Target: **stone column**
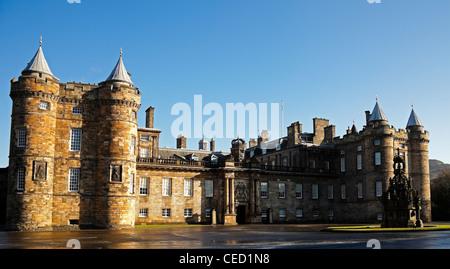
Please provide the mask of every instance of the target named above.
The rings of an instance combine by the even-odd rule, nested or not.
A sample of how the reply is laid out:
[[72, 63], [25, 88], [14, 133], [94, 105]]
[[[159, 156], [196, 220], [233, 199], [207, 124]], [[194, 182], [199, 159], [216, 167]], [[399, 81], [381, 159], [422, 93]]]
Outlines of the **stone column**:
[[234, 178], [231, 178], [230, 181], [230, 213], [232, 214], [236, 214], [235, 209], [235, 189]]
[[234, 174], [235, 173], [231, 172], [229, 173], [225, 173], [225, 177], [226, 181], [224, 193], [226, 193], [226, 212], [224, 216], [224, 224], [227, 225], [237, 225], [236, 218], [235, 208], [234, 203]]
[[224, 202], [225, 210], [225, 214], [229, 214], [230, 213], [229, 208], [229, 179], [227, 178], [225, 179], [224, 190]]

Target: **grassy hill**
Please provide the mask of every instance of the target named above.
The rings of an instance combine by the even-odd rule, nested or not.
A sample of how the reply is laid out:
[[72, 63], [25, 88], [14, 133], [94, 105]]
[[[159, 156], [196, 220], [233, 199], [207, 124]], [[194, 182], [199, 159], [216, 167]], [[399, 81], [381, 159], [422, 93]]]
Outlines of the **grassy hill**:
[[450, 164], [442, 163], [444, 162], [434, 159], [430, 159], [429, 161], [430, 175], [430, 179], [432, 179], [436, 178], [441, 171], [445, 169], [450, 169]]

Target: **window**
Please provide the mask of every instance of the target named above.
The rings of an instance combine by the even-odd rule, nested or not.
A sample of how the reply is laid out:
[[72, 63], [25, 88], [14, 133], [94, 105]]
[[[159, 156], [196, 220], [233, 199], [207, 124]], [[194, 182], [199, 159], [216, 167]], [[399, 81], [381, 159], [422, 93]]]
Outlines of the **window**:
[[170, 217], [171, 215], [171, 209], [169, 208], [165, 208], [167, 209], [162, 209], [162, 217]]
[[357, 147], [357, 151], [362, 151], [362, 146], [360, 145], [358, 146]]
[[267, 218], [267, 209], [262, 209], [261, 212], [261, 217], [263, 218]]
[[341, 172], [345, 172], [345, 159], [343, 156], [340, 160]]
[[312, 210], [312, 216], [314, 217], [318, 217], [319, 215], [319, 211], [315, 209], [316, 210]]
[[141, 135], [141, 141], [149, 141], [149, 135]]
[[314, 169], [315, 167], [315, 160], [309, 160], [309, 168]]
[[136, 138], [133, 136], [131, 137], [130, 150], [131, 154], [134, 155], [135, 153], [135, 142]]
[[149, 185], [149, 178], [140, 178], [139, 187], [139, 194], [142, 195], [148, 195], [149, 191], [148, 189]]
[[284, 183], [279, 183], [279, 198], [286, 198], [286, 184]]
[[286, 216], [286, 210], [284, 209], [280, 209], [279, 212], [279, 217], [281, 218], [285, 218]]
[[357, 170], [361, 170], [362, 168], [362, 156], [363, 155], [359, 154], [355, 157], [358, 157], [356, 158], [357, 164]]
[[312, 184], [312, 199], [318, 199], [318, 184]]
[[333, 199], [334, 195], [333, 190], [333, 185], [328, 185], [327, 190], [327, 195], [328, 199]]
[[193, 190], [192, 188], [193, 184], [193, 179], [185, 179], [184, 182], [184, 196], [192, 196]]
[[211, 216], [211, 211], [213, 210], [209, 209], [205, 209], [205, 216], [206, 218], [210, 218]]
[[23, 191], [25, 187], [25, 168], [18, 168], [17, 173], [17, 190], [19, 191]]
[[70, 150], [73, 151], [80, 151], [81, 149], [81, 144], [82, 130], [80, 129], [71, 129], [70, 144]]
[[140, 148], [140, 157], [143, 158], [148, 158], [149, 156], [149, 149], [147, 148]]
[[137, 115], [136, 111], [132, 110], [131, 115], [132, 118], [136, 118], [137, 116]]
[[81, 115], [83, 112], [83, 108], [79, 107], [73, 107], [72, 110], [72, 114], [77, 114]]
[[21, 128], [17, 129], [17, 147], [25, 147], [26, 145], [26, 128]]
[[330, 168], [330, 162], [328, 161], [324, 161], [324, 169], [329, 170]]
[[380, 145], [380, 141], [381, 140], [378, 139], [374, 140], [374, 145]]
[[268, 198], [268, 183], [266, 182], [261, 182], [261, 186], [260, 195], [261, 198]]
[[358, 183], [357, 186], [357, 197], [359, 198], [363, 198], [363, 192], [362, 183]]
[[328, 216], [330, 220], [332, 220], [334, 216], [334, 210], [330, 209], [332, 210], [328, 210]]
[[45, 110], [49, 110], [50, 108], [50, 103], [48, 102], [40, 101], [40, 105], [39, 108]]
[[296, 217], [303, 217], [302, 209], [296, 209]]
[[379, 181], [374, 182], [376, 183], [376, 197], [381, 197], [382, 195], [382, 183], [383, 182]]
[[211, 163], [218, 163], [218, 157], [215, 155], [211, 155]]
[[162, 196], [171, 196], [171, 179], [170, 179], [164, 178], [166, 179], [162, 179]]
[[192, 217], [192, 209], [184, 209], [184, 217]]
[[384, 215], [382, 213], [378, 213], [377, 216], [377, 220], [380, 221], [384, 218], [382, 216]]
[[296, 184], [296, 198], [298, 199], [302, 199], [302, 184]]
[[72, 192], [78, 192], [79, 190], [79, 189], [80, 169], [76, 168], [71, 168], [69, 171], [69, 191]]
[[148, 209], [146, 208], [140, 208], [139, 211], [139, 217], [148, 217]]
[[213, 197], [213, 180], [205, 180], [205, 197]]
[[343, 184], [341, 186], [341, 199], [344, 199], [342, 200], [346, 199], [346, 186], [347, 185]]
[[375, 165], [381, 165], [381, 152], [375, 152]]
[[130, 176], [130, 182], [129, 189], [129, 193], [132, 194], [134, 193], [135, 177], [135, 174], [133, 173], [131, 173]]
[[288, 165], [288, 158], [287, 157], [283, 157], [282, 160], [282, 166], [287, 167]]

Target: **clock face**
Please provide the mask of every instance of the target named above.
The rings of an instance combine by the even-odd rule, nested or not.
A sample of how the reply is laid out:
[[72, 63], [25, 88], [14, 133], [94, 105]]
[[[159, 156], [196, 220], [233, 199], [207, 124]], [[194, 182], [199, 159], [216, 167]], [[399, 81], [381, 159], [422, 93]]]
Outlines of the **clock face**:
[[239, 152], [239, 159], [242, 160], [244, 159], [244, 152], [245, 151], [241, 150]]

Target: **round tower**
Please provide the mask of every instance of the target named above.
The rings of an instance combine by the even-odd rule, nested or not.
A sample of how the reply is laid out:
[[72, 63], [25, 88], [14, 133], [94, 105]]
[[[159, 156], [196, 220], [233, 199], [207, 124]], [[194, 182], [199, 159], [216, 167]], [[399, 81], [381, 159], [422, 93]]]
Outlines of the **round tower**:
[[394, 157], [394, 148], [395, 130], [389, 126], [388, 119], [379, 104], [377, 100], [372, 113], [367, 115], [367, 123], [368, 127], [364, 132], [368, 138], [365, 142], [365, 147], [363, 159], [364, 161], [363, 166], [366, 173], [362, 176], [363, 196], [368, 201], [366, 215], [368, 220], [372, 221], [377, 220], [378, 214], [382, 213], [382, 206], [380, 198], [377, 197], [376, 190], [377, 183], [381, 182], [381, 186], [384, 191], [386, 191], [389, 185], [389, 180], [394, 174], [394, 170], [392, 165], [392, 161]]
[[421, 200], [421, 219], [425, 222], [431, 222], [431, 200], [430, 185], [429, 162], [428, 151], [429, 135], [428, 131], [424, 131], [422, 123], [413, 108], [412, 110], [407, 125], [409, 147], [408, 150], [410, 160], [409, 161], [410, 166], [408, 170], [409, 172], [409, 176], [412, 181], [412, 185], [414, 189], [418, 190]]
[[53, 179], [55, 148], [56, 116], [56, 111], [60, 86], [58, 80], [51, 72], [43, 53], [41, 40], [37, 52], [23, 71], [18, 80], [14, 78], [11, 82], [10, 96], [12, 100], [10, 147], [8, 178], [7, 217], [6, 230], [48, 230], [52, 228]]
[[102, 228], [117, 229], [134, 227], [136, 198], [134, 192], [129, 189], [133, 187], [136, 174], [136, 159], [134, 147], [137, 135], [137, 113], [140, 107], [140, 91], [134, 87], [129, 75], [126, 70], [122, 60], [122, 50], [119, 59], [111, 74], [104, 82], [100, 83], [97, 89], [97, 107], [98, 111], [97, 136], [97, 145], [96, 196], [96, 203], [95, 226]]

